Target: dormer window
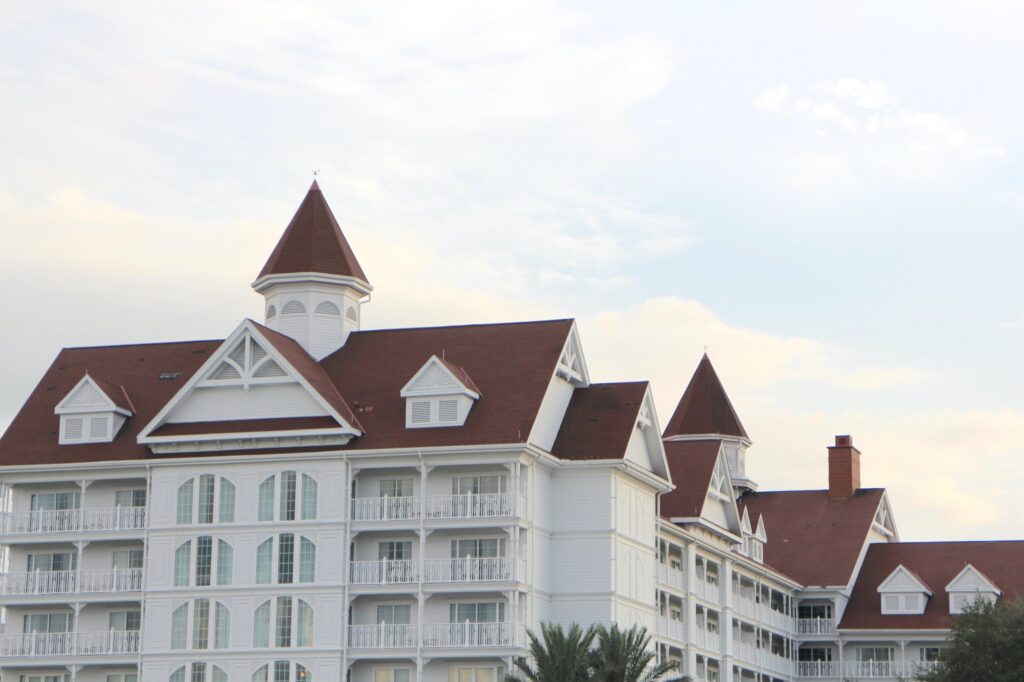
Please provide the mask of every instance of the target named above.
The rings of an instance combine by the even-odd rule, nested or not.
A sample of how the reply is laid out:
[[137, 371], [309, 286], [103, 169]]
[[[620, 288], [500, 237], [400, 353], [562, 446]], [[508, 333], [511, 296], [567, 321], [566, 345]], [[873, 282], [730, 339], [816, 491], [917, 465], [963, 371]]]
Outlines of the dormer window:
[[877, 588], [881, 599], [881, 614], [886, 615], [916, 615], [923, 614], [929, 597], [933, 594], [929, 587], [916, 574], [900, 564]]
[[122, 387], [98, 380], [86, 374], [55, 408], [54, 413], [60, 417], [58, 442], [63, 445], [112, 442], [123, 424], [133, 413], [130, 402]]
[[435, 355], [430, 358], [404, 387], [400, 394], [406, 401], [406, 428], [447, 427], [463, 425], [475, 401], [480, 398], [480, 392], [464, 369]]
[[994, 604], [1002, 593], [999, 587], [979, 570], [968, 563], [961, 571], [946, 587], [949, 600], [950, 614], [959, 615], [968, 606], [980, 598]]

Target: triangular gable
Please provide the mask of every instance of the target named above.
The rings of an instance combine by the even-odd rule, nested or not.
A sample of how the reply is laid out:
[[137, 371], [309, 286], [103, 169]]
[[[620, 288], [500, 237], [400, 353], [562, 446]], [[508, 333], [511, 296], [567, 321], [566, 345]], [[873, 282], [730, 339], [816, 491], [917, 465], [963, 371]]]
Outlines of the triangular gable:
[[1002, 595], [1002, 590], [980, 571], [970, 564], [967, 564], [961, 571], [945, 588], [946, 592], [953, 593], [990, 593], [998, 595]]
[[737, 504], [733, 492], [732, 481], [724, 455], [723, 448], [719, 447], [716, 462], [711, 474], [706, 496], [701, 514], [702, 519], [736, 535], [742, 538], [741, 520]]
[[61, 401], [55, 408], [54, 413], [60, 415], [83, 413], [108, 412], [115, 412], [127, 417], [133, 415], [129, 403], [122, 388], [95, 379], [87, 373]]
[[767, 536], [764, 515], [759, 515], [757, 525], [756, 527], [755, 538], [762, 542], [767, 542]]
[[883, 494], [882, 498], [876, 511], [872, 524], [872, 529], [885, 536], [891, 541], [899, 542], [899, 536], [887, 494]]
[[629, 440], [625, 455], [626, 459], [665, 479], [670, 481], [670, 475], [667, 457], [660, 435], [660, 430], [650, 386], [648, 383], [638, 410], [634, 428]]
[[464, 369], [446, 360], [441, 359], [436, 355], [432, 355], [401, 390], [400, 397], [455, 395], [464, 395], [475, 400], [480, 398], [480, 391]]
[[268, 447], [341, 445], [362, 433], [351, 411], [318, 364], [290, 340], [249, 320], [244, 320], [139, 434], [138, 442], [149, 446], [154, 452], [246, 449]]
[[901, 564], [878, 586], [877, 591], [880, 593], [925, 593], [930, 597], [933, 593], [923, 580], [912, 571]]
[[748, 510], [744, 507], [741, 519], [741, 529], [744, 535], [753, 535], [753, 530], [751, 524]]
[[559, 359], [556, 371], [558, 375], [562, 377], [577, 387], [584, 387], [590, 385], [590, 379], [577, 326], [574, 321], [570, 333]]

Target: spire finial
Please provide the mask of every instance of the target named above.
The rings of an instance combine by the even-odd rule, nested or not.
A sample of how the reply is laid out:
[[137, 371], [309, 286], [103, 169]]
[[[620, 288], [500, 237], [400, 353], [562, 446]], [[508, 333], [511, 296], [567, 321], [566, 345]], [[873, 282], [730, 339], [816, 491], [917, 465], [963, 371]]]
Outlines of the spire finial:
[[320, 171], [319, 169], [314, 169], [312, 172], [313, 177], [313, 181], [310, 187], [311, 191], [315, 190], [319, 191], [319, 188], [317, 180], [317, 176], [319, 175]]

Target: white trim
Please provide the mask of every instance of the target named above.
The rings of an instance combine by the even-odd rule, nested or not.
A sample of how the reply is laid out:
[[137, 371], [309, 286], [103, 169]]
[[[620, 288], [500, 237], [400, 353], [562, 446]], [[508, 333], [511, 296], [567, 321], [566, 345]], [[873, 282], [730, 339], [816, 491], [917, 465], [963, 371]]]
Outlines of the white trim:
[[[87, 372], [77, 384], [71, 389], [54, 409], [54, 415], [63, 415], [104, 412], [112, 412], [120, 414], [126, 417], [130, 417], [133, 413], [129, 410], [117, 406], [115, 402], [95, 381]], [[103, 409], [97, 409], [98, 405], [93, 406], [67, 407], [65, 405], [81, 388], [86, 382], [90, 385], [103, 396], [106, 398], [107, 402]]]
[[[435, 353], [424, 364], [403, 387], [400, 392], [400, 396], [404, 398], [413, 397], [434, 397], [446, 395], [464, 395], [475, 400], [480, 398], [480, 394], [466, 386], [444, 363]], [[413, 387], [421, 377], [433, 366], [437, 367], [461, 388], [441, 388], [417, 389]]]
[[300, 273], [272, 274], [259, 278], [250, 285], [259, 293], [277, 284], [304, 283], [311, 283], [348, 286], [365, 295], [369, 295], [373, 288], [368, 282], [359, 278], [311, 272], [304, 272]]
[[989, 587], [991, 593], [1000, 596], [1003, 594], [1002, 590], [997, 586], [972, 564], [968, 563], [950, 582], [945, 588], [946, 593], [969, 594], [984, 593], [984, 591], [973, 589], [954, 589], [954, 584], [960, 580], [963, 576], [969, 572], [974, 574], [983, 583]]

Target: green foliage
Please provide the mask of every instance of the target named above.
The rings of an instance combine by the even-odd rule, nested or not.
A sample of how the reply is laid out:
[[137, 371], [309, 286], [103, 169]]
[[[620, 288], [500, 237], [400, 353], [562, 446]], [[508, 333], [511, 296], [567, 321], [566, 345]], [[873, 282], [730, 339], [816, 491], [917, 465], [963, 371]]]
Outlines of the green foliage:
[[982, 599], [978, 599], [955, 618], [948, 646], [941, 652], [938, 665], [935, 670], [918, 678], [928, 682], [1020, 682], [1024, 677], [1024, 600], [993, 605]]
[[[543, 642], [530, 632], [530, 654], [534, 665], [523, 659], [516, 661], [516, 666], [524, 677], [508, 675], [505, 682], [640, 682], [670, 682], [663, 677], [676, 668], [673, 664], [654, 662], [655, 656], [649, 649], [650, 638], [645, 628], [635, 627], [622, 631], [616, 624], [609, 628], [594, 625], [585, 630], [575, 623], [565, 632], [560, 625], [541, 624]], [[687, 682], [690, 678], [678, 678], [672, 682]]]

